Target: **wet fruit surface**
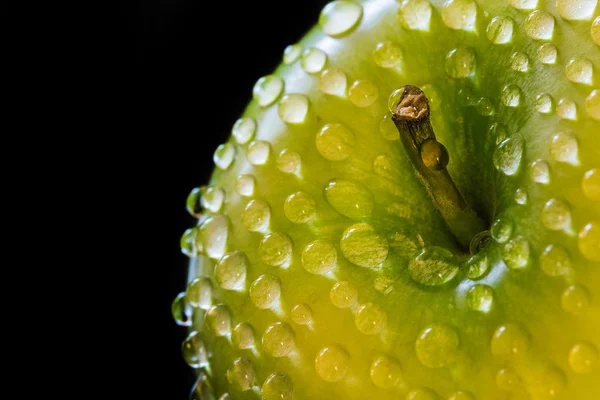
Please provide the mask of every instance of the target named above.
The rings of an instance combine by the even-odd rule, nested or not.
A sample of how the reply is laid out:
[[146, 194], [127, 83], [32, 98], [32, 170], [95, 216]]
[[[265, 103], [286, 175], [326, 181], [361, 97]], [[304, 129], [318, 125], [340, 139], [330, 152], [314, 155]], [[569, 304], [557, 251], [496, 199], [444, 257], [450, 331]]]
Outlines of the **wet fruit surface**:
[[[188, 289], [175, 299], [172, 310], [176, 321], [191, 331], [181, 348], [185, 361], [200, 372], [196, 393], [240, 399], [569, 399], [584, 400], [600, 398], [600, 202], [600, 121], [598, 86], [600, 19], [597, 1], [489, 0], [374, 0], [361, 2], [338, 0], [324, 7], [317, 26], [301, 41], [284, 49], [281, 67], [257, 80], [251, 103], [214, 154], [215, 171], [209, 186], [192, 190], [186, 208], [199, 222], [182, 236], [182, 251], [191, 258]], [[410, 84], [421, 87], [429, 100], [432, 126], [450, 156], [447, 168], [467, 202], [484, 218], [492, 238], [473, 256], [458, 243], [417, 177], [389, 114], [397, 103], [396, 88]]]

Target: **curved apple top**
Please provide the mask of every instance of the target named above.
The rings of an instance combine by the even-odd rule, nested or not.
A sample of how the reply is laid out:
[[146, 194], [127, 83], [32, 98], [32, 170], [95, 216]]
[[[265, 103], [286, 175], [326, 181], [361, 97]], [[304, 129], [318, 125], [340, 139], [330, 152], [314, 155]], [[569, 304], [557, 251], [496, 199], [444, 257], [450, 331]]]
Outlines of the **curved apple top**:
[[[318, 24], [304, 39], [286, 48], [280, 68], [256, 82], [252, 101], [214, 156], [216, 168], [209, 186], [192, 191], [187, 207], [200, 221], [182, 237], [182, 250], [192, 258], [189, 287], [174, 303], [175, 318], [192, 332], [183, 347], [186, 360], [200, 372], [194, 398], [274, 399], [565, 399], [590, 400], [600, 398], [600, 138], [600, 16], [596, 0], [429, 0], [375, 0], [362, 2], [334, 1], [323, 9]], [[401, 98], [397, 89], [407, 84], [420, 87], [429, 100], [431, 126], [451, 157], [446, 169], [465, 201], [483, 221], [492, 238], [470, 254], [453, 232], [415, 172], [391, 116]]]

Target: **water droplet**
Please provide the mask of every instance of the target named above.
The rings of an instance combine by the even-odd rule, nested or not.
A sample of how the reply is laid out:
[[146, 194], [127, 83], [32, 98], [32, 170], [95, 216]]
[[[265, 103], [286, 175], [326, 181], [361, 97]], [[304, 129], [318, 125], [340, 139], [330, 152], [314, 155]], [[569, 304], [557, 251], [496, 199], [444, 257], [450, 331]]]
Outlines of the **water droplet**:
[[289, 124], [302, 124], [306, 119], [309, 109], [309, 100], [304, 94], [287, 94], [279, 101], [278, 108], [278, 114], [282, 121]]
[[519, 106], [522, 95], [521, 89], [516, 85], [510, 85], [504, 86], [501, 96], [501, 100], [504, 105], [508, 107], [517, 107]]
[[450, 396], [448, 400], [476, 400], [474, 396], [468, 392], [458, 391], [460, 392], [456, 392]]
[[524, 53], [520, 52], [516, 52], [514, 53], [513, 53], [510, 59], [511, 68], [515, 71], [520, 72], [527, 72], [529, 69], [529, 57]]
[[271, 151], [269, 142], [260, 140], [256, 140], [251, 142], [248, 146], [247, 152], [246, 156], [249, 162], [253, 165], [263, 165], [267, 163]]
[[338, 37], [346, 34], [352, 31], [358, 24], [362, 16], [363, 11], [361, 5], [349, 0], [337, 0], [329, 3], [322, 9], [319, 19], [319, 24], [324, 33], [332, 37]]
[[424, 366], [430, 368], [441, 368], [451, 363], [456, 355], [459, 344], [459, 338], [455, 329], [449, 326], [440, 324], [433, 324], [421, 331], [415, 343], [415, 349], [417, 357]]
[[493, 105], [490, 99], [485, 97], [481, 97], [478, 101], [476, 105], [476, 109], [479, 114], [485, 116], [490, 116], [494, 114], [495, 110]]
[[512, 220], [505, 218], [500, 218], [495, 221], [492, 225], [490, 230], [492, 236], [496, 241], [500, 243], [504, 243], [509, 240], [512, 234], [514, 226]]
[[246, 174], [238, 176], [235, 187], [236, 192], [242, 196], [252, 196], [254, 192], [255, 184], [255, 178], [251, 175]]
[[379, 130], [384, 139], [392, 141], [399, 140], [399, 133], [392, 119], [392, 114], [385, 114], [381, 120], [379, 124]]
[[301, 60], [301, 65], [304, 71], [310, 74], [315, 74], [321, 72], [324, 68], [327, 62], [327, 57], [326, 53], [319, 49], [315, 48], [308, 48], [303, 52]]
[[402, 377], [400, 365], [396, 361], [384, 356], [378, 356], [371, 365], [370, 372], [371, 379], [374, 385], [380, 388], [386, 389], [391, 388], [399, 384]]
[[514, 23], [511, 18], [502, 16], [498, 16], [493, 18], [487, 27], [486, 31], [487, 37], [492, 43], [497, 44], [504, 44], [509, 43], [512, 39], [513, 32], [514, 28]]
[[503, 369], [499, 370], [496, 376], [496, 383], [499, 388], [506, 391], [513, 391], [521, 386], [521, 381], [519, 377], [512, 369], [508, 368]]
[[353, 84], [349, 89], [348, 94], [349, 99], [355, 106], [360, 107], [367, 107], [373, 104], [377, 99], [379, 95], [378, 88], [374, 84], [369, 81], [365, 80], [356, 80]]
[[596, 44], [600, 46], [600, 16], [596, 17], [591, 27], [591, 33], [592, 39]]
[[182, 354], [183, 358], [188, 365], [193, 368], [199, 368], [208, 365], [208, 361], [205, 347], [204, 343], [201, 338], [199, 332], [193, 331], [185, 339], [182, 344]]
[[392, 68], [398, 66], [402, 61], [402, 51], [397, 45], [390, 41], [384, 41], [377, 44], [373, 52], [373, 58], [375, 63], [379, 66], [383, 68]]
[[253, 99], [262, 107], [266, 107], [274, 103], [282, 93], [284, 88], [284, 82], [282, 78], [274, 75], [268, 75], [258, 79], [253, 88]]
[[553, 44], [548, 43], [541, 45], [538, 49], [537, 54], [537, 58], [540, 63], [547, 65], [551, 65], [555, 64], [558, 56], [558, 51], [557, 47]]
[[384, 236], [379, 235], [371, 225], [364, 223], [359, 223], [351, 226], [345, 230], [340, 241], [340, 246], [344, 257], [354, 264], [362, 267], [374, 269], [380, 266], [386, 260], [388, 253], [388, 243]]
[[552, 112], [553, 110], [553, 101], [552, 97], [548, 94], [546, 93], [542, 93], [536, 97], [535, 103], [535, 107], [537, 111], [544, 114], [548, 114]]
[[374, 335], [379, 333], [387, 326], [387, 313], [379, 306], [372, 303], [368, 303], [361, 306], [358, 311], [355, 317], [355, 323], [358, 330], [362, 333], [368, 335]]
[[595, 221], [589, 223], [583, 227], [579, 233], [578, 238], [578, 247], [582, 255], [588, 260], [597, 262], [600, 261], [600, 223]]
[[510, 4], [515, 8], [521, 10], [530, 10], [535, 9], [538, 3], [538, 0], [509, 0]]
[[506, 175], [511, 176], [516, 174], [520, 167], [525, 145], [523, 136], [519, 134], [515, 134], [500, 143], [495, 151], [493, 155], [493, 163], [495, 168], [501, 171]]
[[401, 25], [405, 28], [412, 30], [429, 31], [432, 9], [431, 5], [428, 0], [403, 0], [399, 8], [398, 13]]
[[564, 311], [573, 314], [577, 315], [582, 313], [589, 306], [591, 299], [590, 295], [587, 289], [579, 285], [572, 285], [566, 288], [561, 297], [561, 305]]
[[214, 392], [212, 388], [208, 383], [207, 375], [201, 369], [198, 373], [198, 377], [193, 386], [190, 395], [190, 400], [214, 400], [215, 396]]
[[235, 157], [235, 147], [230, 143], [226, 143], [218, 146], [214, 153], [213, 160], [216, 166], [221, 169], [224, 170], [228, 169], [232, 164]]
[[525, 356], [529, 347], [529, 339], [528, 337], [519, 326], [512, 324], [507, 324], [499, 327], [492, 336], [491, 345], [491, 352], [495, 357], [508, 360], [517, 359]]
[[317, 373], [324, 381], [331, 382], [336, 382], [342, 380], [348, 372], [350, 365], [350, 357], [346, 351], [336, 346], [329, 346], [321, 349], [318, 353], [315, 359], [315, 366]]
[[446, 71], [449, 76], [456, 79], [469, 77], [474, 74], [476, 62], [476, 58], [474, 50], [470, 47], [466, 47], [459, 47], [452, 50], [447, 54], [445, 64]]
[[221, 208], [224, 202], [225, 198], [225, 193], [223, 189], [219, 187], [213, 186], [204, 187], [200, 190], [201, 194], [201, 205], [206, 209], [214, 213], [218, 212]]
[[559, 14], [563, 19], [572, 20], [587, 20], [591, 19], [594, 13], [598, 0], [557, 0], [556, 2], [557, 10]]
[[537, 385], [531, 388], [532, 398], [539, 399], [537, 398], [550, 399], [555, 398], [563, 391], [566, 384], [566, 380], [563, 372], [559, 369], [555, 367], [547, 367], [541, 372]]
[[331, 206], [339, 213], [350, 218], [357, 219], [368, 218], [373, 213], [374, 202], [372, 193], [362, 184], [340, 179], [332, 179], [326, 186], [324, 190], [325, 197]]
[[465, 263], [465, 265], [467, 272], [467, 277], [474, 280], [483, 277], [487, 272], [489, 268], [490, 264], [488, 257], [484, 252], [480, 252], [470, 257]]
[[291, 64], [298, 60], [298, 59], [301, 55], [303, 51], [303, 46], [299, 43], [295, 43], [297, 44], [292, 44], [287, 46], [284, 50], [283, 57], [283, 63], [286, 64]]
[[398, 88], [391, 93], [388, 98], [388, 109], [391, 113], [395, 112], [400, 101], [404, 93], [404, 88]]
[[287, 173], [293, 173], [297, 172], [300, 168], [301, 162], [301, 156], [296, 152], [292, 151], [288, 149], [283, 149], [279, 154], [276, 161], [278, 169], [282, 172]]
[[192, 309], [186, 298], [186, 292], [180, 292], [175, 298], [173, 302], [171, 307], [172, 315], [177, 325], [182, 326], [190, 326], [191, 324]]
[[495, 142], [497, 146], [498, 145], [508, 137], [508, 135], [506, 127], [501, 123], [494, 123], [490, 126], [489, 130], [489, 134], [495, 137], [496, 138]]
[[214, 259], [219, 259], [224, 255], [227, 244], [227, 240], [229, 231], [229, 223], [228, 218], [220, 214], [215, 214], [204, 221], [200, 227], [200, 232], [199, 232], [201, 243], [207, 256]]
[[549, 150], [551, 156], [555, 161], [567, 163], [574, 165], [579, 165], [578, 154], [578, 144], [576, 139], [570, 132], [561, 132], [556, 134], [552, 137]]
[[536, 10], [529, 14], [524, 24], [527, 35], [534, 40], [549, 40], [553, 37], [555, 21], [553, 17], [548, 11]]
[[468, 291], [466, 295], [466, 304], [470, 309], [484, 313], [488, 313], [491, 309], [493, 304], [493, 290], [489, 285], [478, 284], [471, 287]]
[[250, 297], [253, 304], [260, 309], [265, 309], [270, 308], [276, 304], [279, 300], [281, 292], [281, 287], [279, 281], [274, 275], [265, 274], [258, 277], [252, 284], [250, 288]]
[[593, 201], [600, 201], [600, 168], [594, 168], [585, 172], [581, 185], [583, 194], [589, 199]]
[[332, 270], [337, 265], [337, 252], [333, 245], [326, 241], [322, 240], [315, 240], [306, 246], [302, 254], [302, 264], [305, 270], [313, 274], [323, 274]]
[[544, 273], [553, 277], [565, 275], [571, 270], [571, 260], [566, 250], [562, 247], [558, 245], [553, 245], [551, 244], [546, 247], [544, 251], [540, 256], [540, 267]]
[[335, 96], [344, 97], [346, 96], [347, 82], [347, 78], [345, 73], [341, 69], [335, 68], [330, 68], [323, 71], [320, 78], [319, 85], [319, 90], [324, 93]]
[[557, 113], [561, 118], [571, 120], [577, 120], [577, 108], [575, 103], [571, 100], [562, 98], [558, 102], [557, 109]]
[[584, 84], [591, 85], [593, 78], [593, 66], [591, 61], [587, 59], [581, 57], [577, 57], [570, 60], [566, 66], [565, 70], [567, 78], [571, 82]]
[[419, 389], [413, 390], [409, 392], [405, 399], [406, 400], [439, 400], [439, 397], [431, 389], [425, 388], [421, 388]]
[[316, 214], [316, 204], [312, 197], [308, 193], [302, 192], [297, 192], [288, 196], [284, 204], [284, 213], [288, 219], [292, 222], [300, 224], [301, 223], [305, 223], [313, 219]]
[[530, 176], [532, 181], [537, 183], [546, 184], [550, 183], [550, 174], [549, 167], [548, 163], [544, 160], [539, 159], [531, 163], [530, 170]]
[[254, 347], [254, 330], [252, 326], [248, 323], [239, 323], [234, 329], [232, 337], [233, 344], [240, 350], [249, 349]]
[[262, 396], [262, 400], [293, 400], [293, 384], [290, 377], [283, 373], [274, 373], [267, 378], [264, 383], [261, 390]]
[[201, 198], [201, 188], [197, 187], [192, 189], [186, 200], [186, 209], [191, 216], [198, 218], [202, 215]]
[[269, 266], [281, 266], [289, 262], [292, 255], [292, 249], [293, 247], [291, 238], [287, 234], [280, 232], [274, 232], [264, 236], [259, 245], [259, 255], [262, 262]]
[[215, 278], [220, 287], [227, 290], [242, 290], [245, 285], [246, 273], [249, 263], [247, 256], [242, 252], [236, 251], [224, 255], [215, 267]]
[[[228, 393], [223, 393], [219, 398], [218, 400], [231, 400], [231, 398]], [[201, 397], [200, 400], [205, 400], [205, 397]], [[209, 399], [212, 399], [207, 397], [206, 399], [211, 400]]]
[[239, 118], [234, 124], [232, 130], [232, 134], [236, 140], [238, 144], [245, 144], [249, 142], [254, 136], [256, 132], [257, 126], [256, 121], [251, 118]]
[[263, 335], [262, 342], [263, 349], [269, 354], [274, 357], [283, 357], [289, 354], [292, 350], [294, 346], [294, 332], [291, 326], [284, 322], [277, 322], [268, 326]]
[[515, 195], [515, 200], [518, 204], [522, 205], [527, 203], [528, 197], [527, 192], [523, 189], [520, 188], [516, 190]]
[[216, 336], [226, 336], [230, 334], [231, 326], [231, 316], [229, 311], [224, 304], [219, 304], [211, 307], [208, 311], [206, 315], [206, 320], [207, 324], [212, 330]]
[[326, 124], [319, 132], [316, 136], [316, 145], [317, 149], [322, 156], [328, 160], [335, 161], [340, 161], [346, 159], [354, 151], [355, 139], [353, 133], [342, 124]]
[[574, 345], [570, 350], [568, 358], [569, 365], [574, 372], [580, 374], [590, 374], [598, 364], [600, 357], [597, 349], [591, 342], [581, 342]]
[[472, 0], [447, 0], [444, 4], [442, 12], [442, 18], [445, 25], [452, 29], [459, 30], [474, 31], [477, 17], [477, 4]]
[[595, 120], [600, 120], [600, 91], [596, 89], [590, 93], [586, 99], [585, 104], [586, 110], [590, 117]]
[[528, 262], [529, 262], [530, 250], [529, 242], [524, 238], [519, 236], [507, 242], [504, 246], [502, 250], [502, 257], [507, 267], [513, 270], [521, 269], [527, 266]]
[[311, 324], [312, 320], [312, 311], [308, 305], [304, 304], [297, 304], [291, 311], [291, 318], [294, 323], [301, 325], [307, 325]]
[[241, 222], [249, 231], [256, 232], [264, 232], [268, 229], [270, 221], [271, 213], [269, 205], [265, 202], [260, 200], [251, 200], [246, 206], [241, 216]]
[[186, 291], [186, 296], [187, 300], [191, 306], [200, 308], [205, 310], [209, 309], [212, 303], [212, 285], [211, 280], [207, 277], [202, 276], [194, 279], [189, 284]]
[[541, 214], [543, 224], [547, 229], [554, 230], [561, 230], [567, 228], [570, 224], [571, 219], [570, 214], [570, 210], [567, 204], [560, 200], [554, 198], [547, 201], [545, 204]]
[[255, 371], [251, 361], [244, 357], [241, 357], [236, 359], [233, 363], [233, 368], [227, 371], [227, 378], [230, 383], [237, 383], [242, 391], [247, 391], [251, 389], [255, 384], [256, 377], [255, 376]]
[[333, 305], [339, 308], [349, 308], [355, 305], [357, 301], [358, 295], [358, 290], [356, 286], [346, 281], [336, 282], [332, 288], [330, 292], [330, 299]]
[[453, 254], [449, 251], [443, 248], [435, 246], [431, 246], [421, 250], [423, 251], [408, 263], [408, 273], [415, 282], [428, 286], [437, 286], [445, 284], [454, 278], [459, 271], [458, 262]]
[[467, 107], [473, 105], [473, 100], [474, 102], [472, 90], [469, 88], [463, 88], [458, 91], [458, 99], [461, 106]]

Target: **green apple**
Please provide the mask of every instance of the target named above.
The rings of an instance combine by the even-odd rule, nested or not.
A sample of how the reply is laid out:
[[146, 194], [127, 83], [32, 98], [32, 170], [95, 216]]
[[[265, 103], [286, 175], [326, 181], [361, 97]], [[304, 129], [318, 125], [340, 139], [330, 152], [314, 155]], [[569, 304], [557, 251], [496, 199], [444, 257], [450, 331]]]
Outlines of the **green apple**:
[[600, 8], [595, 0], [378, 0], [359, 2], [340, 0], [325, 6], [316, 25], [301, 41], [286, 48], [281, 66], [256, 82], [251, 103], [233, 127], [231, 137], [214, 152], [215, 170], [209, 185], [191, 191], [187, 208], [199, 221], [182, 236], [182, 250], [191, 257], [188, 288], [172, 304], [177, 321], [191, 330], [183, 346], [183, 356], [200, 377], [191, 397], [211, 399], [364, 399], [457, 400], [544, 399], [591, 400], [600, 398], [600, 97], [598, 86], [600, 63]]

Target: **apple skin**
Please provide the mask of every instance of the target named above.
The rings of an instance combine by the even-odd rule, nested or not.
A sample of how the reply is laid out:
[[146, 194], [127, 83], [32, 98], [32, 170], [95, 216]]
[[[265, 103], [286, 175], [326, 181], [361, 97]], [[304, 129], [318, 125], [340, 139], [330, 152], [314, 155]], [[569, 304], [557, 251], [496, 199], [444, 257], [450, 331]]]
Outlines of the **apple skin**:
[[[375, 0], [361, 2], [361, 14], [354, 26], [332, 37], [324, 19], [298, 43], [303, 52], [316, 47], [327, 56], [322, 66], [317, 52], [290, 58], [272, 73], [284, 82], [279, 93], [276, 79], [258, 90], [225, 146], [215, 152], [216, 167], [209, 187], [190, 195], [189, 206], [200, 222], [184, 236], [183, 249], [191, 258], [188, 292], [176, 304], [191, 312], [191, 327], [201, 340], [184, 343], [184, 354], [204, 348], [208, 357], [197, 364], [204, 396], [228, 394], [235, 399], [461, 399], [600, 399], [600, 246], [598, 73], [600, 53], [593, 27], [600, 8], [583, 1], [583, 11], [576, 12], [564, 2], [526, 1], [413, 1]], [[414, 168], [389, 123], [388, 98], [398, 87], [409, 84], [421, 87], [430, 101], [432, 126], [450, 154], [449, 172], [466, 200], [492, 229], [493, 240], [473, 259], [457, 243], [414, 172]], [[558, 51], [552, 62], [550, 44]]]

